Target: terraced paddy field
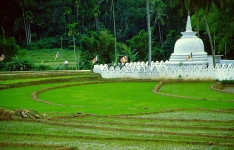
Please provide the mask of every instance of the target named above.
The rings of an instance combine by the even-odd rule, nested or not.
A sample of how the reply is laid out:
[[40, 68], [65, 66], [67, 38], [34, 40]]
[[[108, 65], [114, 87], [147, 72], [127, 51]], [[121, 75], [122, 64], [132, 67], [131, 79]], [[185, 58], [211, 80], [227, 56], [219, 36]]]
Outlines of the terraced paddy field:
[[70, 71], [66, 72], [62, 71], [52, 72], [1, 72], [0, 75], [0, 113], [0, 149], [92, 149], [181, 149], [234, 149], [234, 94], [230, 93], [219, 92], [209, 89], [216, 82], [212, 81], [194, 82], [168, 82], [161, 85], [161, 81], [146, 80], [114, 79], [107, 80], [89, 71]]

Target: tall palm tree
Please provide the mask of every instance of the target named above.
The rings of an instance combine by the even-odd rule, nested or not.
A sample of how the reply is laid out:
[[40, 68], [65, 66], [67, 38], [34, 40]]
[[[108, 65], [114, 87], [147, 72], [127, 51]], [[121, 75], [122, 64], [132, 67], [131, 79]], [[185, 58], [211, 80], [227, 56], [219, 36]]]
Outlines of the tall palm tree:
[[73, 37], [73, 41], [74, 53], [74, 58], [76, 67], [76, 71], [78, 69], [79, 71], [79, 59], [77, 64], [76, 51], [75, 35], [76, 36], [80, 35], [79, 34], [79, 31], [77, 29], [77, 24], [79, 23], [76, 22], [72, 24], [69, 24], [68, 27], [69, 29], [68, 36], [72, 36]]
[[182, 10], [187, 10], [187, 11], [191, 10], [195, 11], [196, 15], [201, 10], [203, 10], [204, 14], [204, 19], [206, 26], [209, 39], [209, 41], [212, 53], [213, 62], [214, 68], [215, 66], [215, 52], [213, 46], [212, 40], [208, 23], [207, 19], [210, 9], [213, 3], [217, 8], [217, 9], [222, 10], [225, 6], [226, 4], [226, 0], [177, 0], [175, 3], [175, 0], [170, 1], [175, 4], [181, 3], [182, 5]]
[[116, 30], [115, 17], [115, 11], [114, 0], [112, 0], [112, 7], [113, 21], [114, 29], [114, 33], [115, 43], [114, 41], [115, 46], [114, 44], [115, 50], [115, 63], [117, 63], [117, 50], [116, 45], [117, 39], [116, 34]]
[[79, 20], [78, 15], [79, 17], [79, 12], [80, 0], [77, 0], [75, 1], [76, 5], [76, 15], [77, 23], [80, 23], [78, 22]]
[[98, 5], [96, 5], [93, 10], [92, 13], [94, 16], [95, 20], [94, 25], [95, 23], [96, 30], [100, 31], [99, 30], [99, 22], [98, 18], [100, 14], [100, 6]]
[[190, 2], [189, 9], [194, 8], [196, 13], [198, 13], [199, 10], [203, 10], [204, 14], [204, 19], [206, 26], [209, 39], [209, 41], [212, 53], [213, 62], [214, 68], [216, 64], [215, 63], [215, 53], [212, 41], [211, 35], [210, 33], [210, 29], [208, 23], [208, 18], [207, 20], [209, 12], [212, 5], [213, 4], [215, 5], [217, 9], [222, 10], [224, 7], [226, 3], [226, 0], [204, 0], [206, 1], [202, 0], [190, 0]]
[[161, 46], [163, 44], [163, 40], [162, 35], [160, 28], [160, 24], [163, 25], [164, 25], [164, 21], [163, 16], [164, 18], [165, 14], [164, 12], [166, 8], [166, 4], [161, 0], [153, 0], [152, 3], [152, 5], [150, 11], [152, 14], [152, 19], [154, 19], [154, 30], [158, 24], [159, 35], [160, 41]]
[[[213, 46], [210, 32], [208, 24], [207, 17], [209, 15], [207, 15], [210, 10], [211, 6], [212, 5], [207, 5], [210, 6], [206, 9], [208, 10], [204, 12], [206, 12], [204, 16], [204, 17], [206, 24], [207, 29], [209, 38], [211, 40], [209, 40], [211, 47], [212, 45], [212, 50], [213, 54], [212, 55], [213, 59], [213, 63], [215, 67], [215, 58], [214, 60], [215, 48]], [[221, 11], [225, 8], [226, 2], [226, 0], [212, 0], [211, 4], [212, 2], [216, 7], [217, 9]]]
[[149, 51], [148, 54], [149, 52], [148, 56], [149, 54], [148, 61], [148, 66], [151, 66], [151, 35], [150, 20], [149, 5], [149, 0], [146, 0], [146, 7], [147, 21], [148, 36], [148, 50]]

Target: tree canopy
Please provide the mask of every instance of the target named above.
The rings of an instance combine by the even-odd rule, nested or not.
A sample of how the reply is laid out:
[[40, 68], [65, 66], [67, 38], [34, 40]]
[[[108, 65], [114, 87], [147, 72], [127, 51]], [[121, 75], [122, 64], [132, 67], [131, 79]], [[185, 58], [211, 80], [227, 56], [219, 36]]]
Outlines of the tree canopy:
[[[61, 36], [64, 41], [63, 46], [69, 48], [73, 43], [73, 39], [76, 39], [76, 46], [83, 52], [87, 53], [91, 57], [99, 54], [102, 63], [111, 63], [117, 58], [123, 55], [124, 47], [128, 47], [138, 53], [136, 56], [136, 61], [144, 61], [148, 60], [148, 42], [146, 4], [146, 0], [8, 0], [0, 2], [0, 26], [4, 29], [6, 37], [13, 37], [20, 46], [30, 49], [53, 48], [59, 48]], [[212, 54], [210, 43], [203, 14], [206, 14], [215, 53], [224, 55], [230, 59], [234, 59], [234, 20], [233, 16], [234, 0], [226, 0], [224, 5], [217, 5], [216, 0], [210, 1], [209, 5], [203, 5], [202, 1], [197, 1], [177, 0], [149, 0], [150, 25], [152, 49], [152, 61], [167, 60], [173, 51], [175, 41], [182, 35], [179, 33], [185, 30], [187, 15], [179, 12], [186, 12], [185, 5], [190, 11], [192, 20], [193, 30], [199, 30], [199, 35], [205, 43], [205, 50], [208, 54]], [[214, 6], [222, 6], [222, 10]], [[203, 9], [195, 9], [199, 7]], [[72, 32], [75, 31], [80, 34]]]

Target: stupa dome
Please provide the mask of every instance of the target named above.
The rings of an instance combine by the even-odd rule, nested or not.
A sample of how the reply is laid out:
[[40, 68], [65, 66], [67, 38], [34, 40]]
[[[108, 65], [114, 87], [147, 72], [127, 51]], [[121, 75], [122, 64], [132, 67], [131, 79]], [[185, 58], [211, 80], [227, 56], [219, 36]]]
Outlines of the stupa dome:
[[185, 32], [181, 32], [182, 36], [181, 38], [176, 41], [174, 48], [174, 53], [172, 53], [170, 58], [167, 64], [176, 65], [182, 63], [185, 65], [193, 65], [191, 64], [198, 65], [207, 65], [208, 61], [207, 53], [204, 50], [204, 45], [202, 40], [196, 36], [196, 32], [193, 32], [192, 30], [190, 18], [190, 15], [188, 15], [187, 23]]
[[196, 37], [197, 38], [182, 38], [176, 41], [174, 48], [174, 53], [183, 53], [194, 52], [192, 53], [199, 52], [204, 52], [204, 45], [202, 40]]

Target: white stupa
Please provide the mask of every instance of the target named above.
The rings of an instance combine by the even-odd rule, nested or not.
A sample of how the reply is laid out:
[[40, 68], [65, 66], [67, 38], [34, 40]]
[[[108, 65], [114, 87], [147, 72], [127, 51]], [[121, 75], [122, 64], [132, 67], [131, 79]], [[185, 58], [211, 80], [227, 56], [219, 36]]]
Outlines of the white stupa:
[[169, 61], [166, 62], [166, 64], [171, 65], [178, 65], [182, 63], [184, 65], [207, 65], [208, 63], [208, 58], [207, 54], [204, 50], [204, 45], [202, 40], [196, 36], [196, 33], [198, 32], [193, 32], [192, 29], [191, 24], [190, 15], [188, 14], [186, 29], [186, 31], [181, 33], [183, 36], [179, 39], [176, 42], [174, 48], [174, 53], [171, 54]]

